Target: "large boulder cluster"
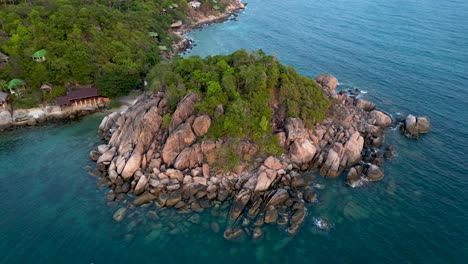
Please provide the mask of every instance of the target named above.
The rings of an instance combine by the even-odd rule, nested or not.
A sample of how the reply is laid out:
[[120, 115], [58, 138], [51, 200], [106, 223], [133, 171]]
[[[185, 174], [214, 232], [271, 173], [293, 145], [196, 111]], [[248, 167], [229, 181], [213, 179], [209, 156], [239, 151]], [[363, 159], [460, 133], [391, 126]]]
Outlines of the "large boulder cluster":
[[[162, 92], [141, 95], [126, 111], [113, 113], [104, 118], [98, 131], [106, 143], [90, 153], [91, 158], [97, 162], [97, 169], [93, 173], [101, 177], [100, 182], [109, 185], [108, 199], [120, 201], [127, 199], [126, 193], [135, 195], [132, 204], [155, 203], [159, 206], [173, 207], [183, 211], [188, 209], [198, 212], [217, 204], [232, 200], [228, 218], [230, 223], [224, 232], [225, 239], [236, 240], [246, 235], [258, 240], [262, 235], [262, 224], [275, 224], [285, 229], [288, 234], [296, 234], [307, 215], [306, 204], [315, 202], [317, 197], [312, 184], [313, 177], [303, 171], [318, 169], [323, 176], [333, 178], [338, 177], [348, 170], [345, 183], [354, 187], [365, 181], [379, 181], [385, 176], [380, 166], [384, 159], [392, 156], [392, 147], [387, 145], [385, 155], [378, 151], [384, 144], [384, 130], [392, 124], [392, 118], [384, 112], [375, 109], [375, 105], [366, 101], [335, 92], [337, 78], [320, 75], [319, 83], [334, 100], [328, 118], [311, 128], [306, 128], [300, 118], [288, 118], [281, 123], [283, 127], [275, 127], [276, 135], [286, 154], [278, 157], [262, 156], [254, 142], [242, 141], [237, 145], [240, 151], [253, 157], [251, 165], [241, 165], [230, 172], [221, 173], [214, 170], [210, 165], [216, 157], [216, 151], [223, 147], [228, 139], [213, 141], [205, 138], [212, 121], [208, 115], [195, 114], [194, 106], [200, 99], [196, 93], [189, 93], [180, 101], [168, 124], [163, 124], [163, 118], [169, 111], [166, 94]], [[122, 209], [114, 217], [118, 222], [126, 213]], [[424, 125], [419, 125], [417, 131], [423, 131]]]

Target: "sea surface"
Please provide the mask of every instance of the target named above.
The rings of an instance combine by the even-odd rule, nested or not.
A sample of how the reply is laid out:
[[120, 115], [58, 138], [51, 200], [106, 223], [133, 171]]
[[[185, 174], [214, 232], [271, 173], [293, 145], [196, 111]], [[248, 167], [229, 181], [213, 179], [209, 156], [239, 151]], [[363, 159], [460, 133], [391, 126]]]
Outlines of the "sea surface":
[[[107, 203], [107, 187], [97, 185], [98, 179], [88, 174], [94, 165], [89, 159], [89, 151], [100, 143], [96, 130], [103, 114], [87, 117], [80, 121], [61, 122], [35, 127], [20, 128], [0, 134], [0, 263], [340, 263], [468, 263], [468, 2], [464, 0], [294, 0], [290, 1], [268, 0], [250, 0], [246, 9], [233, 21], [212, 25], [188, 34], [197, 44], [187, 55], [202, 55], [226, 54], [240, 48], [261, 49], [276, 56], [284, 63], [295, 67], [303, 74], [314, 78], [319, 72], [336, 75], [340, 82], [338, 89], [361, 89], [363, 98], [376, 102], [378, 107], [394, 116], [412, 114], [430, 116], [433, 131], [417, 140], [402, 137], [395, 128], [388, 131], [386, 142], [395, 146], [397, 158], [384, 164], [385, 177], [382, 182], [372, 183], [353, 189], [345, 186], [343, 177], [329, 181], [318, 176], [316, 182], [325, 185], [325, 190], [317, 190], [319, 202], [308, 207], [308, 216], [299, 233], [292, 238], [276, 227], [264, 227], [264, 239], [254, 242], [246, 240], [241, 243], [227, 242], [209, 227], [215, 221], [223, 228], [225, 224], [222, 215], [228, 210], [222, 207], [199, 214], [179, 214], [173, 209], [159, 209], [153, 206], [129, 209], [125, 219], [117, 224], [111, 217], [117, 209], [126, 205]], [[325, 218], [334, 224], [329, 231], [319, 230], [312, 220], [317, 217]]]

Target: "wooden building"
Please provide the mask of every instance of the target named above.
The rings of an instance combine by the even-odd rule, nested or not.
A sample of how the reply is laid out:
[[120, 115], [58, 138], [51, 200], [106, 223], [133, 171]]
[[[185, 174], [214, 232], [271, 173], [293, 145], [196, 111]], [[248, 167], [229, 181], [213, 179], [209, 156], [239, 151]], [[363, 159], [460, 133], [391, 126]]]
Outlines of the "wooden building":
[[87, 89], [81, 89], [68, 92], [66, 96], [61, 96], [56, 99], [56, 103], [60, 106], [64, 106], [85, 107], [89, 106], [92, 107], [96, 107], [100, 101], [99, 94], [96, 88], [91, 88]]

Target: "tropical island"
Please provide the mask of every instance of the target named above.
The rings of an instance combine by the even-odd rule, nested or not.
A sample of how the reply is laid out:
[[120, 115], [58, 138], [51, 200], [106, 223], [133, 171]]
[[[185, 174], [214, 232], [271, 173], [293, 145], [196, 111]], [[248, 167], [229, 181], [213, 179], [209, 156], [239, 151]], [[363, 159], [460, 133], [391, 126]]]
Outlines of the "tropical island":
[[[113, 216], [116, 221], [122, 221], [131, 206], [154, 204], [158, 207], [175, 207], [179, 212], [200, 211], [224, 202], [229, 208], [228, 220], [222, 225], [224, 238], [235, 241], [245, 234], [256, 240], [262, 236], [262, 224], [276, 224], [292, 235], [298, 232], [307, 214], [307, 205], [317, 201], [315, 190], [321, 188], [307, 172], [316, 169], [324, 176], [332, 179], [346, 173], [345, 183], [352, 187], [383, 179], [382, 162], [393, 158], [393, 146], [384, 144], [385, 130], [402, 122], [402, 133], [414, 137], [429, 131], [429, 120], [425, 117], [408, 116], [405, 120], [395, 120], [370, 102], [359, 98], [353, 91], [335, 91], [339, 81], [333, 76], [321, 73], [315, 80], [299, 75], [294, 68], [283, 65], [275, 58], [260, 50], [251, 52], [241, 50], [225, 56], [172, 58], [190, 44], [182, 34], [191, 28], [222, 19], [245, 6], [240, 1], [125, 1], [111, 2], [51, 1], [35, 4], [26, 2], [6, 4], [0, 11], [0, 55], [1, 103], [0, 120], [14, 119], [16, 123], [29, 125], [52, 118], [69, 118], [73, 112], [64, 113], [63, 108], [88, 113], [105, 103], [107, 99], [125, 95], [136, 88], [145, 90], [128, 109], [105, 116], [98, 131], [105, 142], [89, 155], [97, 163], [93, 175], [100, 177], [99, 183], [109, 185], [108, 200], [123, 203]], [[20, 110], [12, 117], [7, 108], [31, 108], [41, 105], [39, 110]], [[220, 230], [220, 223], [213, 222], [212, 230]], [[325, 220], [319, 224], [325, 229], [329, 225]]]
[[[304, 172], [317, 168], [324, 177], [335, 178], [347, 171], [346, 184], [354, 188], [366, 182], [383, 180], [382, 162], [393, 158], [393, 147], [384, 143], [385, 130], [394, 124], [392, 118], [371, 103], [343, 91], [336, 93], [337, 79], [329, 75], [319, 75], [315, 80], [299, 75], [293, 68], [282, 65], [276, 58], [261, 51], [250, 52], [240, 50], [230, 55], [186, 58], [161, 63], [150, 71], [150, 91], [140, 96], [127, 110], [112, 113], [103, 119], [98, 131], [106, 143], [90, 153], [91, 159], [98, 163], [92, 174], [100, 177], [99, 182], [110, 187], [107, 197], [110, 201], [132, 201], [133, 206], [153, 203], [158, 207], [173, 207], [182, 212], [189, 210], [199, 212], [216, 204], [231, 200], [228, 220], [223, 224], [225, 239], [238, 240], [246, 234], [255, 240], [261, 237], [263, 224], [276, 224], [292, 235], [297, 233], [306, 216], [307, 204], [314, 203], [317, 198], [314, 190], [322, 186], [313, 184], [314, 178]], [[410, 115], [405, 119], [402, 133], [415, 136], [429, 131], [429, 123], [426, 117], [416, 118]], [[122, 207], [114, 213], [114, 219], [121, 222], [128, 208]], [[323, 228], [328, 228], [329, 222], [319, 222]], [[215, 223], [213, 229], [220, 230], [220, 223]]]

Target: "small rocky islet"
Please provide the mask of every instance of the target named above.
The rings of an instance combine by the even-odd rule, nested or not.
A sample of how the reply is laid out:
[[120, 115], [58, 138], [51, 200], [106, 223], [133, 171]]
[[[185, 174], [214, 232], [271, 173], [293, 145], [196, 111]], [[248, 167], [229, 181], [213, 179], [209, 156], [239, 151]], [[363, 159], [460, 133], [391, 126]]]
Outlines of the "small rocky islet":
[[[383, 180], [384, 172], [381, 166], [384, 161], [393, 158], [393, 147], [384, 143], [386, 129], [400, 124], [402, 134], [416, 138], [430, 129], [429, 118], [410, 115], [403, 120], [393, 120], [391, 116], [380, 110], [372, 103], [358, 97], [352, 92], [335, 92], [338, 81], [334, 76], [322, 74], [315, 79], [318, 85], [332, 102], [325, 119], [308, 129], [300, 118], [287, 117], [283, 120], [275, 120], [275, 136], [285, 154], [274, 156], [264, 156], [254, 142], [247, 140], [239, 142], [237, 146], [241, 153], [255, 158], [249, 164], [241, 164], [228, 172], [220, 172], [210, 165], [215, 150], [223, 147], [230, 138], [213, 141], [206, 137], [213, 120], [209, 115], [196, 113], [195, 106], [201, 99], [197, 93], [191, 91], [180, 100], [171, 116], [169, 125], [165, 126], [163, 119], [170, 111], [167, 91], [149, 92], [142, 95], [125, 111], [112, 113], [104, 118], [99, 127], [99, 134], [107, 144], [100, 145], [89, 154], [97, 164], [93, 174], [100, 177], [99, 183], [108, 185], [110, 189], [107, 195], [108, 200], [126, 203], [130, 199], [129, 205], [117, 209], [113, 217], [115, 221], [121, 222], [133, 206], [156, 207], [146, 213], [148, 217], [158, 217], [158, 211], [168, 207], [176, 208], [181, 215], [191, 212], [196, 212], [187, 218], [192, 222], [197, 222], [198, 213], [209, 209], [214, 219], [221, 219], [210, 224], [212, 232], [222, 233], [225, 239], [235, 241], [250, 236], [254, 241], [262, 238], [264, 225], [276, 225], [292, 236], [299, 231], [307, 216], [307, 206], [317, 201], [316, 190], [323, 187], [314, 183], [314, 176], [306, 171], [318, 170], [322, 176], [335, 179], [346, 171], [345, 183], [353, 188], [366, 182]], [[328, 229], [333, 225], [325, 219], [313, 218], [312, 222], [320, 229]], [[223, 107], [218, 105], [216, 112], [218, 116], [223, 114]]]

